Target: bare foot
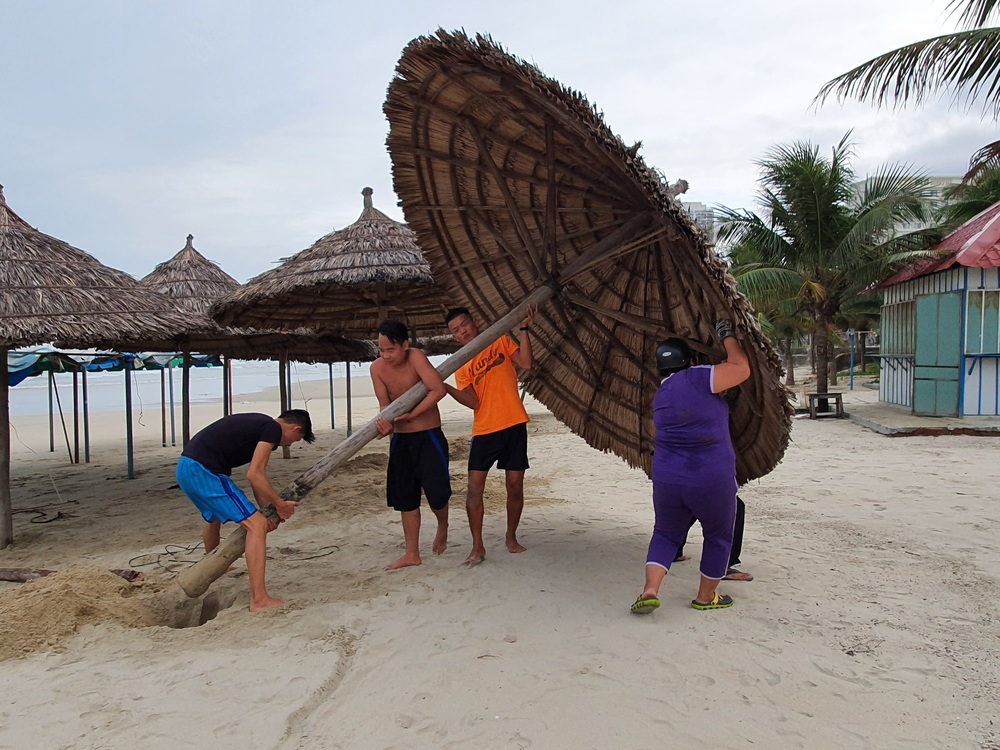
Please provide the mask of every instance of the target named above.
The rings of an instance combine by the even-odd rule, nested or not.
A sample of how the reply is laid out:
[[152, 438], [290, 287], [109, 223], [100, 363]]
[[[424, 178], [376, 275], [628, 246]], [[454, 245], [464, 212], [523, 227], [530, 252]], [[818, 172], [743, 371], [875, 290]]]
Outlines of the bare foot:
[[441, 555], [446, 551], [448, 532], [448, 527], [439, 525], [432, 547], [433, 554], [437, 555]]
[[506, 541], [507, 550], [511, 553], [519, 553], [523, 552], [527, 550], [527, 548], [520, 544], [515, 538], [511, 538]]
[[259, 601], [250, 603], [249, 610], [251, 613], [255, 613], [263, 611], [267, 609], [284, 606], [285, 602], [284, 601], [268, 596], [266, 596]]
[[678, 555], [674, 560], [673, 562], [683, 562], [687, 561], [691, 558], [690, 557], [682, 554], [683, 555]]
[[384, 570], [395, 570], [412, 566], [418, 566], [422, 564], [422, 559], [418, 556], [413, 556], [405, 555], [396, 561], [386, 566]]
[[474, 566], [483, 562], [486, 558], [486, 554], [484, 550], [473, 549], [473, 550], [463, 564], [467, 566]]

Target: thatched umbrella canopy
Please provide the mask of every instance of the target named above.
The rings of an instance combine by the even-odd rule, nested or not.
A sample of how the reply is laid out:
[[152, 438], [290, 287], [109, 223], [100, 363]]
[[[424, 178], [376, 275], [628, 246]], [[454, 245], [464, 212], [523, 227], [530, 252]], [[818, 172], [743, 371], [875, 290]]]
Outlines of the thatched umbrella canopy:
[[212, 314], [221, 325], [288, 330], [306, 327], [323, 333], [354, 338], [371, 338], [379, 323], [388, 318], [396, 318], [407, 324], [413, 336], [418, 337], [448, 332], [442, 321], [449, 304], [436, 285], [413, 232], [406, 226], [391, 219], [372, 205], [372, 188], [363, 189], [364, 207], [358, 220], [347, 227], [324, 236], [309, 248], [283, 261], [281, 265], [254, 278], [213, 307]]
[[8, 207], [0, 185], [0, 323], [0, 359], [4, 364], [0, 378], [0, 534], [0, 548], [7, 546], [13, 539], [11, 506], [9, 488], [9, 414], [6, 355], [9, 348], [58, 341], [76, 347], [96, 346], [103, 342], [146, 337], [166, 336], [171, 327], [182, 324], [183, 318], [170, 304], [143, 292], [134, 277], [104, 265], [85, 252], [33, 228]]
[[614, 135], [586, 99], [511, 56], [487, 38], [439, 31], [435, 37], [415, 39], [403, 52], [384, 107], [391, 126], [388, 140], [396, 194], [438, 281], [485, 322], [496, 320], [527, 298], [552, 300], [543, 307], [533, 334], [534, 365], [525, 383], [528, 390], [588, 443], [649, 471], [654, 443], [651, 402], [660, 381], [652, 357], [658, 340], [672, 335], [687, 339], [704, 362], [718, 361], [725, 355], [713, 332], [717, 318], [734, 319], [754, 370], [731, 403], [731, 424], [740, 482], [765, 475], [780, 461], [788, 441], [792, 409], [781, 381], [781, 360], [761, 332], [754, 313], [720, 259], [659, 175]]

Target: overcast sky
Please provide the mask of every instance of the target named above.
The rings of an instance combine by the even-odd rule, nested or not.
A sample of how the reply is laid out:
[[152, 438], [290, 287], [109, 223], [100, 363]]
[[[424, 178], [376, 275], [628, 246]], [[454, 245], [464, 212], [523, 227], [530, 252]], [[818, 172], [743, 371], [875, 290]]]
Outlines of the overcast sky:
[[603, 112], [608, 126], [628, 144], [642, 140], [645, 162], [692, 185], [685, 200], [752, 209], [758, 173], [755, 164], [773, 145], [808, 139], [827, 151], [852, 128], [860, 174], [899, 160], [929, 174], [962, 174], [973, 151], [996, 138], [994, 122], [940, 103], [893, 113], [854, 103], [811, 105], [824, 82], [884, 51], [957, 28], [944, 0], [848, 0], [820, 3], [799, 0], [631, 1], [461, 0], [382, 2], [219, 0], [172, 0], [158, 3], [129, 0], [0, 0], [0, 178], [9, 205], [30, 224], [140, 278], [181, 249], [189, 232], [197, 249], [241, 282], [359, 218], [363, 186], [372, 186], [376, 208], [402, 221], [392, 187], [382, 103], [400, 53], [409, 40], [441, 28], [488, 33], [507, 50], [584, 95]]

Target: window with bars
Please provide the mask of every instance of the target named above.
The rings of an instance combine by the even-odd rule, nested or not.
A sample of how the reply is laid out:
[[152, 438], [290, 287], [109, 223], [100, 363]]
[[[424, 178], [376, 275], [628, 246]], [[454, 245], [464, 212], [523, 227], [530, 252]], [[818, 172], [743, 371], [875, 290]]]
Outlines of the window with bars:
[[969, 290], [967, 296], [966, 331], [965, 354], [1000, 354], [1000, 290]]
[[915, 331], [916, 327], [915, 312], [915, 304], [913, 300], [883, 305], [881, 313], [881, 354], [895, 356], [913, 356], [915, 351]]

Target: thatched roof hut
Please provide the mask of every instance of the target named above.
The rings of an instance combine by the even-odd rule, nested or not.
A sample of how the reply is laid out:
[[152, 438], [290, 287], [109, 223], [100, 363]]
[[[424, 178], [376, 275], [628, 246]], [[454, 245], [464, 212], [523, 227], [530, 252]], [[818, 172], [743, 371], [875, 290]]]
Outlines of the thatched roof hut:
[[285, 260], [277, 267], [254, 278], [214, 306], [211, 313], [221, 325], [288, 330], [307, 327], [323, 333], [354, 338], [371, 338], [380, 322], [387, 318], [396, 318], [407, 323], [414, 338], [447, 332], [443, 319], [449, 301], [442, 297], [413, 233], [407, 226], [391, 219], [372, 205], [372, 188], [363, 189], [364, 207], [358, 220], [345, 228], [322, 237], [309, 248]]
[[108, 341], [166, 335], [172, 327], [183, 323], [183, 318], [169, 302], [142, 291], [136, 279], [124, 272], [104, 265], [85, 252], [33, 228], [8, 207], [0, 188], [0, 346], [11, 348], [57, 340], [75, 347], [85, 347]]
[[9, 422], [7, 349], [56, 341], [75, 347], [96, 346], [103, 342], [167, 336], [171, 328], [183, 324], [183, 317], [167, 302], [144, 292], [130, 275], [104, 265], [85, 252], [33, 228], [8, 207], [0, 185], [0, 359], [4, 364], [0, 371], [0, 549], [13, 541], [11, 500], [9, 490]]
[[792, 409], [781, 381], [781, 361], [760, 329], [753, 310], [699, 228], [675, 198], [663, 178], [637, 155], [639, 144], [627, 148], [585, 98], [510, 55], [489, 39], [439, 31], [434, 37], [412, 40], [400, 59], [384, 108], [391, 127], [388, 139], [396, 194], [438, 281], [485, 322], [497, 320], [527, 298], [549, 297], [531, 332], [535, 364], [525, 382], [527, 389], [589, 444], [649, 470], [654, 439], [650, 402], [659, 384], [653, 356], [658, 340], [671, 336], [685, 337], [704, 362], [717, 361], [725, 355], [714, 334], [714, 323], [723, 316], [735, 320], [754, 372], [731, 403], [731, 425], [740, 482], [765, 475], [780, 461], [788, 441]]

